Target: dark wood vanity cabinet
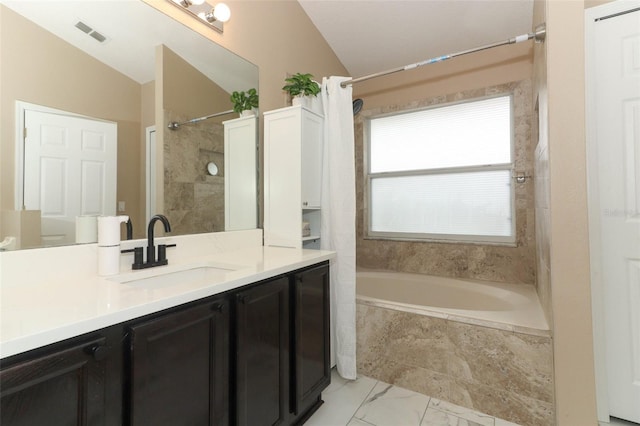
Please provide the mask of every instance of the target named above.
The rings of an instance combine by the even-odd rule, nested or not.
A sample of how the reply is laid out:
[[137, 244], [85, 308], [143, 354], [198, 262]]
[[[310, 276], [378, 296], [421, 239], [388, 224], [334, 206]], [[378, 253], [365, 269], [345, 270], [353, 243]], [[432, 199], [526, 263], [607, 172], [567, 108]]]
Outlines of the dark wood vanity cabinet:
[[235, 324], [236, 348], [236, 384], [235, 400], [236, 424], [240, 426], [283, 425], [287, 423], [289, 415], [289, 350], [290, 340], [289, 333], [290, 327], [289, 304], [289, 277], [281, 278], [265, 282], [235, 294], [236, 306]]
[[330, 383], [329, 280], [329, 264], [321, 264], [260, 284], [236, 294], [235, 327], [236, 344], [235, 391], [236, 424], [240, 426], [256, 426], [301, 424], [322, 404], [321, 393]]
[[121, 335], [118, 328], [114, 327], [98, 332], [61, 342], [4, 360], [0, 374], [1, 405], [0, 410], [0, 426], [31, 426], [38, 425], [57, 426], [80, 425], [118, 425], [122, 424], [121, 383], [122, 358], [119, 344]]
[[235, 425], [250, 426], [302, 424], [321, 404], [321, 392], [330, 383], [329, 302], [329, 265], [326, 262], [94, 332], [2, 360], [0, 372], [0, 426], [64, 425], [139, 426]]
[[177, 310], [128, 327], [130, 336], [128, 386], [129, 415], [131, 426], [142, 426], [211, 425], [220, 426], [229, 424], [229, 302], [222, 297]]
[[322, 402], [321, 393], [330, 383], [331, 374], [330, 365], [330, 314], [329, 269], [327, 265], [320, 265], [293, 274], [291, 278], [292, 282], [293, 306], [294, 317], [291, 323], [293, 328], [292, 363], [292, 377], [293, 389], [291, 401], [292, 411], [295, 416], [301, 416], [301, 421], [314, 412]]

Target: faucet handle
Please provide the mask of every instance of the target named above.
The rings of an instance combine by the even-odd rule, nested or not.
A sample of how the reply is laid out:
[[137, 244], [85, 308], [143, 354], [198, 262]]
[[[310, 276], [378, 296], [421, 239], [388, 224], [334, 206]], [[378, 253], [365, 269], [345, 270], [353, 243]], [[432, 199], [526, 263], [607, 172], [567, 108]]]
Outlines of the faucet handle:
[[163, 244], [158, 245], [157, 261], [158, 263], [167, 262], [166, 255], [166, 246], [167, 245]]
[[144, 268], [144, 260], [143, 247], [137, 247], [133, 249], [134, 255], [134, 262], [132, 265], [132, 269], [136, 270]]

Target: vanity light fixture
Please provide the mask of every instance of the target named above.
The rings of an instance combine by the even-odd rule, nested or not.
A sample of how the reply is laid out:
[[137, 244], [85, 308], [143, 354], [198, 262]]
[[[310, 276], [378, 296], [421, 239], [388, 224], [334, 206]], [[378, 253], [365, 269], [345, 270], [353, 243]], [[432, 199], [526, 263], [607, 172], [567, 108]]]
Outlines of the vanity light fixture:
[[217, 31], [223, 34], [223, 23], [229, 21], [231, 13], [229, 7], [224, 3], [218, 3], [213, 7], [204, 0], [166, 0], [187, 13], [213, 28]]

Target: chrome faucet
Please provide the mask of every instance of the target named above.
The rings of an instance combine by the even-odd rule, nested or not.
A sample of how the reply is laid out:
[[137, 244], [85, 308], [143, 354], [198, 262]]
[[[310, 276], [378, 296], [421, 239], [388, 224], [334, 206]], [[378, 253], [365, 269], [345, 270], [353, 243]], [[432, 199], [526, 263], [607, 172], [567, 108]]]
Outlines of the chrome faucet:
[[134, 249], [134, 262], [132, 266], [133, 269], [143, 269], [156, 266], [167, 265], [168, 261], [166, 257], [166, 247], [175, 247], [175, 244], [169, 245], [162, 244], [158, 246], [158, 255], [156, 259], [156, 249], [154, 243], [154, 227], [156, 222], [159, 221], [163, 222], [165, 232], [171, 232], [171, 227], [168, 219], [164, 215], [158, 214], [152, 217], [149, 222], [147, 235], [148, 239], [147, 254], [146, 262], [143, 261], [143, 247], [138, 247]]

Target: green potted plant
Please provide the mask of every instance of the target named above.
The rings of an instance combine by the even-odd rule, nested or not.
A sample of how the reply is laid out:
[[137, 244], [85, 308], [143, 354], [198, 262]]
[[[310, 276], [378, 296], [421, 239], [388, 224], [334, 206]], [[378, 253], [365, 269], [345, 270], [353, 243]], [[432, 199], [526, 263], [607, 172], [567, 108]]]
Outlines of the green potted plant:
[[292, 105], [301, 105], [322, 115], [322, 105], [321, 98], [317, 97], [321, 90], [320, 86], [317, 82], [313, 80], [313, 75], [309, 74], [297, 73], [292, 76], [284, 80], [288, 83], [282, 89], [288, 93], [292, 99]]
[[321, 91], [319, 84], [313, 80], [313, 74], [307, 74], [297, 73], [292, 76], [284, 80], [288, 83], [282, 89], [290, 94], [292, 98], [303, 96], [311, 96], [315, 97]]
[[234, 91], [230, 98], [233, 104], [233, 111], [239, 113], [241, 116], [254, 115], [254, 108], [257, 108], [259, 104], [259, 97], [255, 88], [252, 88], [246, 91]]

